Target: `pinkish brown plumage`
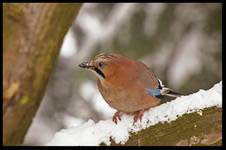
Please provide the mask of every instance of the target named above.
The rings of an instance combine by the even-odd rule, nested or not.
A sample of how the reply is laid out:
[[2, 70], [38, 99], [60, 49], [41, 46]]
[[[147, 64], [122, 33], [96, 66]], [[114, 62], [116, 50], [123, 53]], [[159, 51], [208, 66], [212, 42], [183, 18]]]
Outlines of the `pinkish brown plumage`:
[[176, 97], [179, 95], [170, 89], [164, 87], [161, 82], [150, 69], [146, 65], [141, 62], [134, 60], [128, 58], [115, 53], [106, 53], [98, 55], [94, 58], [95, 59], [88, 62], [80, 63], [80, 67], [89, 69], [95, 73], [96, 73], [98, 77], [97, 82], [98, 88], [103, 97], [108, 104], [112, 107], [119, 111], [113, 116], [113, 120], [116, 124], [118, 119], [121, 120], [120, 116], [120, 112], [129, 113], [135, 113], [134, 119], [134, 123], [139, 119], [141, 120], [144, 111], [149, 108], [156, 106], [160, 104], [160, 100], [157, 96], [164, 94], [170, 96]]

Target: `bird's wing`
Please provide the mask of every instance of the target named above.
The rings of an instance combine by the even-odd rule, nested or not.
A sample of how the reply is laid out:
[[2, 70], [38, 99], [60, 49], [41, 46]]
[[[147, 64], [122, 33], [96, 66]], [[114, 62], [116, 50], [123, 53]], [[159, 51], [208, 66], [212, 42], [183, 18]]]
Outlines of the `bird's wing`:
[[159, 80], [152, 70], [151, 68], [147, 67], [144, 63], [140, 62], [139, 62], [142, 68], [143, 68], [141, 72], [140, 73], [140, 77], [141, 81], [140, 81], [144, 88], [146, 93], [151, 96], [155, 96], [157, 97], [161, 95], [161, 90], [164, 85], [163, 86], [161, 80]]
[[160, 89], [156, 88], [158, 89], [147, 88], [145, 89], [148, 94], [148, 95], [153, 96], [160, 96], [161, 94]]
[[160, 87], [160, 83], [157, 77], [154, 73], [151, 68], [147, 67], [144, 63], [140, 62], [138, 63], [140, 64], [142, 69], [140, 71], [140, 79], [142, 80], [142, 84], [146, 86], [145, 88], [152, 89], [158, 89]]

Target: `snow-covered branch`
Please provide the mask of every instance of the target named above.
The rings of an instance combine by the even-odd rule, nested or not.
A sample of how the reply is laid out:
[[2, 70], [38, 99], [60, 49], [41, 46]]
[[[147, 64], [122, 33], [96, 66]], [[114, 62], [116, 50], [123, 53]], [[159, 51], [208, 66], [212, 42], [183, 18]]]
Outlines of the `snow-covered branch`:
[[[176, 143], [165, 142], [166, 145], [190, 145], [200, 143], [206, 144], [208, 140], [212, 139], [212, 141], [216, 139], [219, 141], [221, 138], [221, 118], [222, 96], [222, 81], [207, 90], [200, 90], [196, 93], [187, 96], [183, 96], [174, 100], [170, 102], [165, 103], [156, 107], [152, 108], [145, 112], [141, 122], [137, 122], [134, 126], [133, 123], [133, 116], [128, 115], [124, 114], [121, 121], [116, 125], [111, 119], [95, 123], [92, 119], [83, 124], [58, 131], [53, 138], [47, 145], [65, 145], [63, 146], [72, 145], [95, 145], [97, 146], [101, 144], [111, 145], [112, 144], [123, 144], [128, 143], [128, 140], [133, 139], [134, 136], [136, 136], [136, 144], [129, 144], [132, 145], [145, 145], [145, 142], [141, 143], [142, 139], [147, 140], [151, 140], [148, 145], [161, 145], [161, 142], [155, 140], [157, 139], [156, 135], [162, 136], [166, 137], [166, 138], [159, 138], [164, 140], [172, 141], [172, 137], [168, 136], [168, 140], [166, 135], [164, 134], [176, 134], [176, 139], [178, 139]], [[206, 138], [207, 135], [198, 134], [196, 133], [207, 131], [207, 133], [211, 138]], [[189, 135], [190, 139], [189, 140], [183, 139], [183, 134]], [[194, 135], [202, 135], [201, 138]], [[141, 140], [140, 141], [139, 136], [142, 136]], [[190, 134], [188, 134], [189, 131], [193, 132]], [[163, 132], [167, 129], [167, 133]], [[191, 126], [187, 126], [188, 123]], [[212, 128], [209, 130], [206, 128]], [[145, 136], [149, 137], [145, 139]], [[159, 125], [161, 127], [158, 129]], [[154, 144], [157, 142], [159, 144]], [[157, 132], [154, 134], [152, 133]]]

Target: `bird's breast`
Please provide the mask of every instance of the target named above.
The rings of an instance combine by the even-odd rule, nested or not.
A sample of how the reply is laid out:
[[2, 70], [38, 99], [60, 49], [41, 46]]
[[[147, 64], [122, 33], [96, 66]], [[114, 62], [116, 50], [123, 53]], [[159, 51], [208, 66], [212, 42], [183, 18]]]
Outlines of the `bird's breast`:
[[148, 108], [152, 106], [157, 105], [158, 99], [154, 97], [150, 96], [147, 95], [147, 94], [141, 85], [135, 84], [137, 82], [134, 82], [134, 84], [130, 84], [130, 86], [110, 86], [102, 85], [100, 81], [97, 82], [99, 90], [101, 94], [107, 103], [112, 107], [123, 112], [127, 112], [129, 113], [134, 112], [139, 110]]

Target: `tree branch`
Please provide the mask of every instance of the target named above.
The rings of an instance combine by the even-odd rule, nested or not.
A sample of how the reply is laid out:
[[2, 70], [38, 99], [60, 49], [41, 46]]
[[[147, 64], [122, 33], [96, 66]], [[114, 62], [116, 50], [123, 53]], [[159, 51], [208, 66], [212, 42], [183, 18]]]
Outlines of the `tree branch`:
[[163, 123], [165, 124], [160, 123], [140, 131], [136, 133], [131, 134], [129, 140], [124, 144], [117, 144], [112, 140], [112, 146], [118, 145], [129, 146], [148, 146], [146, 145], [155, 146], [186, 146], [197, 145], [195, 146], [202, 145], [221, 145], [222, 135], [222, 108], [212, 107], [203, 110], [201, 116], [197, 113], [185, 114], [184, 116], [180, 117], [176, 120], [169, 123]]

